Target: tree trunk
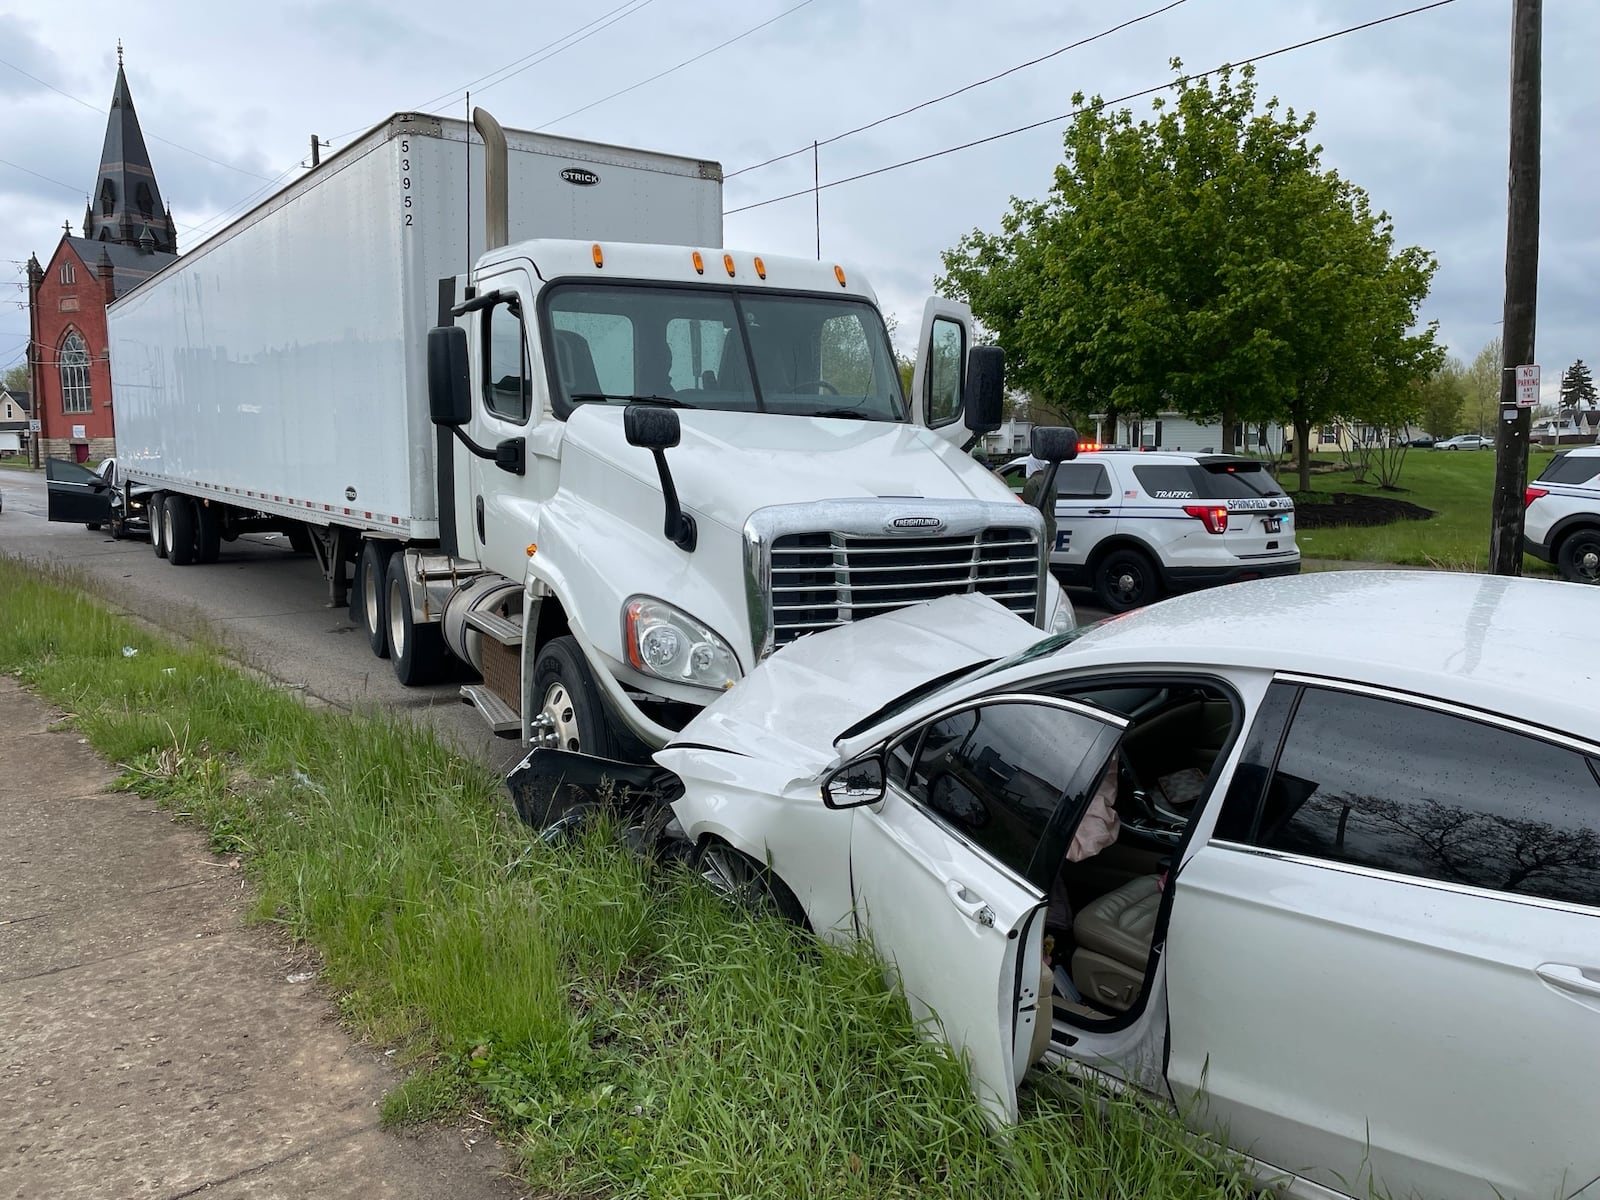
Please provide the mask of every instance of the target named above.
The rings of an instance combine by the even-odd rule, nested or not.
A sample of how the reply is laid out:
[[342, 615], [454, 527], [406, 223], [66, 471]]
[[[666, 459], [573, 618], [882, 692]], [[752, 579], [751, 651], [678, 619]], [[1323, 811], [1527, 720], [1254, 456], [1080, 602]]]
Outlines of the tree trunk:
[[1233, 405], [1224, 404], [1221, 416], [1221, 444], [1218, 448], [1218, 452], [1226, 454], [1234, 453], [1237, 425]]
[[1307, 492], [1311, 490], [1309, 453], [1309, 437], [1310, 423], [1308, 419], [1296, 419], [1294, 423], [1296, 456], [1299, 479], [1299, 491]]

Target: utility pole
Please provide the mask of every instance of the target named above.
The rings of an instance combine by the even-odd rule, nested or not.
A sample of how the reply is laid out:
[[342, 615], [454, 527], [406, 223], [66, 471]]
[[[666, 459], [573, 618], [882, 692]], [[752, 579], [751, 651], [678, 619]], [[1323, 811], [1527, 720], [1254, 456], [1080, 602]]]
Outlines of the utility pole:
[[1502, 340], [1503, 350], [1489, 562], [1491, 573], [1513, 576], [1521, 574], [1528, 451], [1532, 409], [1516, 407], [1515, 366], [1534, 364], [1539, 231], [1542, 0], [1513, 0], [1508, 222]]

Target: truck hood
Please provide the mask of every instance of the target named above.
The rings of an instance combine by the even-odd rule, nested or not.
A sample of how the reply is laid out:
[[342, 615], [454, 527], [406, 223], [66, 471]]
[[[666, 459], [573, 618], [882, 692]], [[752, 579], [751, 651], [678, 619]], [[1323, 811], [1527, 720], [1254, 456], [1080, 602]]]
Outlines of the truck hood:
[[[681, 502], [689, 511], [740, 531], [754, 507], [747, 498], [760, 495], [761, 507], [829, 499], [900, 498], [1016, 501], [1010, 489], [958, 447], [920, 427], [911, 424], [680, 409], [681, 443], [665, 453]], [[591, 404], [578, 406], [567, 422], [566, 443], [615, 465], [655, 489], [659, 486], [651, 452], [628, 445], [624, 434], [622, 406]]]
[[1015, 653], [1037, 642], [1042, 632], [988, 597], [963, 593], [926, 602], [808, 636], [783, 647], [691, 721], [658, 760], [670, 767], [674, 749], [696, 747], [789, 761], [801, 773], [823, 771], [837, 758], [833, 743], [844, 732], [914, 689]]

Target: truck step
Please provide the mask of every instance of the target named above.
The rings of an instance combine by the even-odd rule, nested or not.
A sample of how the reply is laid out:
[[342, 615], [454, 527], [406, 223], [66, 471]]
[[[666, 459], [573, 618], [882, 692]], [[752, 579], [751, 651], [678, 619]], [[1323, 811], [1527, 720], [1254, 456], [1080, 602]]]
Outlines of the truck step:
[[521, 718], [504, 700], [485, 685], [463, 685], [459, 691], [463, 702], [471, 704], [480, 712], [496, 737], [519, 738], [521, 734]]
[[505, 647], [516, 647], [522, 645], [523, 633], [521, 625], [489, 611], [472, 610], [466, 613], [465, 620], [467, 625], [480, 631]]

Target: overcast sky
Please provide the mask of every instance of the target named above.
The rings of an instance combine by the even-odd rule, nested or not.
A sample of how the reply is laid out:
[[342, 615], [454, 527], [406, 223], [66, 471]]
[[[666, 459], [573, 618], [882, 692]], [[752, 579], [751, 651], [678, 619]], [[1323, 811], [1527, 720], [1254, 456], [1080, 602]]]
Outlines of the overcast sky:
[[[506, 125], [717, 159], [728, 172], [837, 134], [1165, 6], [1168, 0], [916, 0], [631, 0], [443, 4], [341, 0], [225, 5], [212, 0], [27, 0], [0, 5], [0, 256], [16, 282], [30, 251], [47, 260], [67, 219], [79, 233], [85, 196], [94, 184], [116, 64], [117, 37], [159, 183], [179, 226], [180, 248], [190, 248], [238, 203], [298, 171], [313, 131], [338, 145], [397, 110], [462, 112], [461, 87], [599, 19], [582, 42], [499, 82], [476, 82], [473, 96]], [[1450, 351], [1468, 360], [1499, 329], [1505, 226], [1510, 0], [1457, 0], [1447, 6], [1275, 58], [1259, 66], [1260, 92], [1316, 114], [1325, 159], [1394, 216], [1400, 241], [1433, 249], [1442, 264], [1422, 316], [1437, 320]], [[1165, 82], [1171, 56], [1198, 71], [1406, 9], [1421, 0], [1181, 0], [1175, 7], [1098, 41], [821, 150], [821, 180], [832, 181], [1067, 112], [1074, 90], [1113, 97]], [[915, 326], [945, 250], [973, 227], [996, 228], [1011, 195], [1042, 195], [1061, 156], [1060, 123], [822, 192], [822, 253], [858, 264], [904, 327]], [[1548, 394], [1573, 358], [1600, 359], [1592, 317], [1600, 308], [1600, 242], [1591, 195], [1600, 103], [1591, 73], [1600, 33], [1600, 3], [1560, 0], [1546, 5], [1542, 233], [1538, 344]], [[816, 244], [810, 195], [727, 217], [726, 243], [757, 252], [813, 254]], [[810, 153], [729, 180], [724, 197], [729, 210], [811, 185]], [[26, 308], [0, 305], [0, 365], [21, 361], [27, 330]], [[774, 17], [770, 25], [663, 78], [593, 104]]]

